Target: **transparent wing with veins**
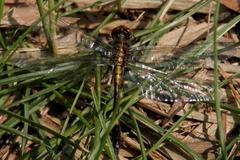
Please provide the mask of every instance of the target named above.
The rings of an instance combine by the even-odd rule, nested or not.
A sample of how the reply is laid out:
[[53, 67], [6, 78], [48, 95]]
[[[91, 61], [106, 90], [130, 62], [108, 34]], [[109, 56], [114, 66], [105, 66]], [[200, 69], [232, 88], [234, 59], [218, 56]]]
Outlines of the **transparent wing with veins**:
[[170, 76], [169, 78], [168, 74], [147, 66], [143, 64], [137, 64], [139, 65], [134, 64], [127, 72], [125, 77], [126, 81], [127, 79], [126, 86], [131, 87], [135, 87], [137, 86], [140, 90], [140, 95], [144, 98], [146, 98], [154, 100], [166, 102], [174, 102], [178, 101], [187, 102], [194, 102], [207, 101], [212, 100], [212, 97], [210, 97], [212, 90], [209, 86], [200, 85], [193, 81], [187, 80], [178, 80], [174, 79], [174, 81]]

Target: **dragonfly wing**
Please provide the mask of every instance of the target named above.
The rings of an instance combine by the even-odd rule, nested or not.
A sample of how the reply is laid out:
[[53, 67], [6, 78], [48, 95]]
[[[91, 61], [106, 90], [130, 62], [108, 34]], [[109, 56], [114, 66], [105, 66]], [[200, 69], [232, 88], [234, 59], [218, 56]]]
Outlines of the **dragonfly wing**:
[[90, 51], [99, 52], [102, 56], [107, 57], [111, 57], [115, 51], [114, 47], [109, 44], [105, 43], [103, 40], [98, 37], [95, 38], [88, 35], [83, 31], [80, 31], [79, 28], [76, 28], [72, 26], [66, 22], [59, 20], [59, 22], [67, 24], [68, 28], [71, 28], [72, 32], [66, 36], [67, 35], [61, 36], [60, 35], [58, 39], [57, 40], [58, 44], [65, 46], [69, 44], [78, 46], [80, 51]]
[[[56, 57], [41, 59], [33, 61], [21, 63], [16, 63], [14, 64], [20, 68], [16, 69], [14, 68], [11, 72], [17, 75], [20, 74], [26, 74], [33, 73], [35, 77], [43, 77], [46, 79], [55, 79], [56, 81], [77, 79], [82, 79], [82, 77], [86, 77], [86, 75], [89, 75], [94, 74], [94, 70], [97, 66], [104, 67], [108, 67], [109, 65], [109, 59], [107, 58], [102, 58], [98, 59], [95, 57], [91, 55], [73, 55], [75, 56], [67, 57], [60, 57], [56, 58]], [[8, 72], [4, 73], [4, 72], [0, 74], [1, 76], [8, 75]], [[26, 79], [21, 79], [24, 80]]]
[[102, 56], [110, 58], [111, 57], [112, 57], [115, 51], [113, 47], [114, 46], [108, 45], [110, 44], [105, 43], [99, 39], [95, 39], [83, 33], [81, 33], [78, 38], [79, 47], [85, 47], [83, 48], [88, 49], [95, 52], [99, 52]]
[[[200, 61], [213, 56], [212, 48], [208, 48], [212, 45], [211, 44], [202, 42], [204, 43], [202, 43], [188, 46], [184, 47], [170, 46], [155, 46], [139, 45], [131, 46], [130, 51], [133, 52], [130, 59], [140, 62], [143, 62], [151, 64], [154, 68], [158, 68], [158, 69], [167, 71], [182, 67], [189, 65], [193, 65], [193, 61], [197, 65]], [[239, 51], [239, 44], [227, 43], [219, 43], [218, 46], [218, 51], [220, 58], [224, 60], [228, 56], [229, 52], [236, 53], [230, 57], [238, 55]]]
[[137, 85], [140, 91], [140, 95], [143, 97], [159, 101], [170, 102], [182, 101], [185, 102], [192, 102], [209, 101], [212, 99], [209, 95], [211, 94], [209, 94], [212, 90], [208, 87], [200, 85], [192, 81], [188, 80], [172, 80], [166, 73], [162, 72], [150, 67], [142, 65], [141, 70], [137, 69], [137, 67], [133, 67], [133, 69], [127, 71], [127, 83], [128, 87], [133, 87]]

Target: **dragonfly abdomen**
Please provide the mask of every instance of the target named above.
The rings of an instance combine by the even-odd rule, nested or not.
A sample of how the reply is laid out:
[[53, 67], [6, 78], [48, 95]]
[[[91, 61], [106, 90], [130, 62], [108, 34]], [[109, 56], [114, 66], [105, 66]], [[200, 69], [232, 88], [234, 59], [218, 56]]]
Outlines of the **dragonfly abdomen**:
[[116, 97], [119, 98], [120, 98], [120, 94], [119, 92], [121, 91], [119, 91], [122, 86], [123, 76], [125, 66], [127, 59], [127, 52], [124, 48], [124, 44], [122, 43], [117, 49], [116, 55], [114, 59], [115, 63], [114, 61], [114, 81]]

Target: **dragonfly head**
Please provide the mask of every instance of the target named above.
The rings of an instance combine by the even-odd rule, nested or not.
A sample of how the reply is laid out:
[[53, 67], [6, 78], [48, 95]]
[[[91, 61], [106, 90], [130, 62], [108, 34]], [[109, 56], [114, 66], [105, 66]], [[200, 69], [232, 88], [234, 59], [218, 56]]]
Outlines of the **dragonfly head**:
[[111, 34], [112, 38], [117, 40], [122, 39], [129, 40], [134, 37], [133, 36], [131, 29], [130, 29], [126, 27], [121, 25], [122, 26], [119, 26], [113, 29]]

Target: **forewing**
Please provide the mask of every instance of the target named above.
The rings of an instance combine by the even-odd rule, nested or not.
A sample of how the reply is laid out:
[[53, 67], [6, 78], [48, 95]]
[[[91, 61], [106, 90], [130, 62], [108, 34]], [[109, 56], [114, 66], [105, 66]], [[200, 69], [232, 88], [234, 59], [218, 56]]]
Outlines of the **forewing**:
[[[203, 60], [205, 59], [213, 56], [212, 48], [211, 47], [211, 43], [209, 43], [203, 42], [203, 43], [192, 45], [186, 47], [168, 46], [157, 46], [135, 45], [131, 46], [130, 51], [133, 53], [131, 58], [130, 59], [140, 62], [142, 62], [150, 64], [156, 68], [167, 71], [170, 70], [181, 67], [188, 66], [189, 64], [198, 63], [199, 60]], [[228, 57], [233, 57], [239, 58], [239, 44], [227, 43], [219, 43], [218, 46], [219, 59], [225, 59]], [[233, 53], [237, 53], [235, 54], [229, 54], [230, 52]]]
[[115, 51], [114, 47], [107, 43], [100, 37], [99, 36], [93, 37], [87, 34], [83, 31], [78, 28], [75, 27], [60, 19], [57, 25], [60, 29], [62, 25], [60, 24], [64, 23], [65, 24], [63, 28], [66, 28], [66, 27], [71, 30], [71, 33], [69, 33], [66, 35], [59, 36], [57, 40], [58, 44], [59, 45], [68, 47], [69, 43], [71, 45], [76, 45], [80, 51], [82, 51], [89, 52], [87, 51], [97, 52], [101, 54], [102, 56], [107, 57], [111, 57]]
[[78, 39], [79, 39], [78, 43], [80, 48], [83, 47], [88, 50], [89, 50], [100, 53], [103, 57], [106, 57], [111, 58], [113, 55], [115, 51], [113, 47], [114, 46], [108, 45], [110, 44], [105, 43], [99, 39], [95, 39], [83, 33], [80, 34]]

